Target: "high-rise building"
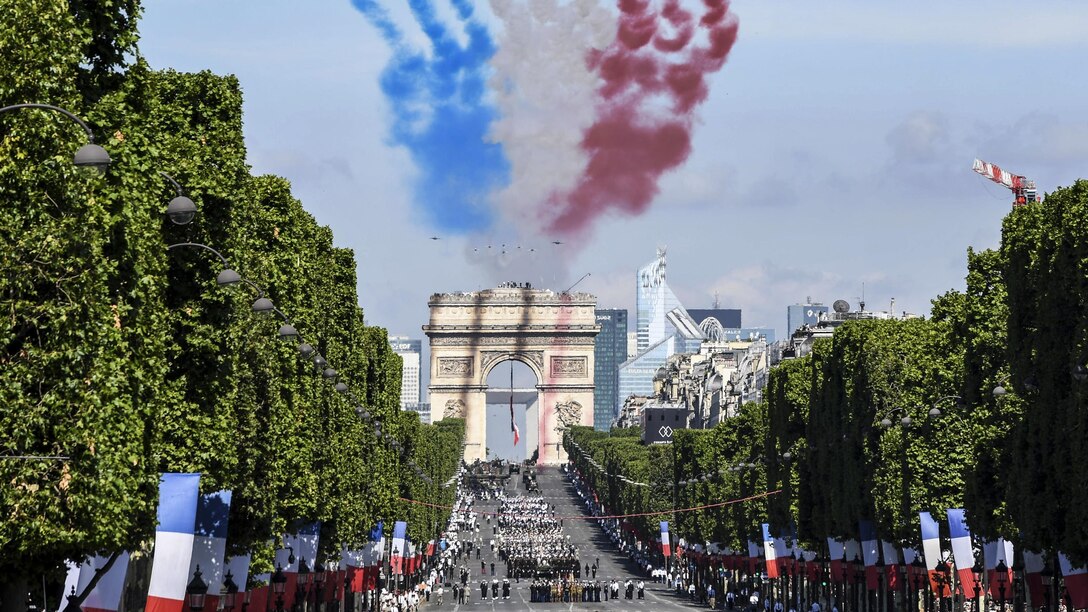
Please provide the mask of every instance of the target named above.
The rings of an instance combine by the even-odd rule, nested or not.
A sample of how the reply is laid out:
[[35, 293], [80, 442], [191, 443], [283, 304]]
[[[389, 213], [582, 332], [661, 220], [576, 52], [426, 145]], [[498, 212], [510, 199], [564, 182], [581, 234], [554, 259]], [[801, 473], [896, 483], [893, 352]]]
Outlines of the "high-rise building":
[[402, 409], [411, 409], [418, 410], [420, 405], [421, 385], [420, 371], [421, 365], [421, 354], [422, 340], [402, 336], [389, 336], [391, 349], [403, 359], [400, 402]]
[[819, 322], [822, 315], [826, 316], [829, 311], [829, 307], [818, 302], [812, 303], [811, 298], [807, 298], [806, 303], [790, 305], [787, 308], [787, 330], [786, 339], [789, 339], [797, 329], [804, 325], [815, 327]]
[[714, 318], [722, 328], [742, 328], [742, 313], [741, 309], [732, 309], [712, 308], [710, 309], [689, 309], [688, 313], [695, 321], [701, 325], [709, 318]]
[[659, 248], [656, 259], [638, 270], [636, 275], [637, 291], [636, 298], [637, 320], [637, 352], [641, 353], [651, 346], [672, 335], [667, 318], [667, 314], [678, 308], [683, 308], [678, 299], [665, 282], [666, 270], [666, 249]]
[[594, 428], [601, 431], [607, 431], [615, 417], [619, 401], [619, 365], [627, 360], [628, 312], [624, 309], [596, 309], [596, 324], [602, 328], [595, 339], [594, 362]]

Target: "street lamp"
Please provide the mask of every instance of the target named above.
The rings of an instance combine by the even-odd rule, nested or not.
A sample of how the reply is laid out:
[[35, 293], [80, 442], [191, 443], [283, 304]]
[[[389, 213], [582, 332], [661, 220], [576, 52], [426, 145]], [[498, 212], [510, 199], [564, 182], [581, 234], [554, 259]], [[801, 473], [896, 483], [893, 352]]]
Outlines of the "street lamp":
[[326, 568], [319, 560], [315, 563], [313, 580], [315, 587], [315, 611], [319, 611], [324, 595], [324, 586], [326, 578]]
[[999, 592], [1001, 609], [1004, 612], [1005, 606], [1005, 597], [1008, 578], [1008, 568], [1004, 560], [1000, 560], [995, 569], [995, 579], [997, 583]]
[[224, 609], [228, 612], [232, 610], [236, 602], [237, 594], [239, 589], [238, 585], [234, 582], [232, 573], [229, 568], [224, 578], [223, 586], [224, 596], [223, 602], [224, 604]]
[[1044, 610], [1050, 610], [1051, 594], [1051, 590], [1053, 583], [1053, 579], [1054, 575], [1048, 562], [1040, 572], [1039, 572], [1044, 594]]
[[980, 562], [977, 558], [971, 570], [974, 580], [973, 589], [976, 602], [976, 609], [981, 610], [981, 602], [980, 593], [984, 570]]
[[190, 610], [194, 612], [200, 612], [204, 609], [206, 595], [208, 590], [208, 586], [202, 579], [202, 575], [199, 565], [197, 565], [192, 579], [186, 587], [186, 594]]
[[94, 144], [94, 135], [90, 127], [81, 119], [73, 113], [65, 109], [53, 105], [38, 103], [23, 103], [0, 108], [0, 113], [22, 109], [39, 109], [53, 111], [64, 115], [75, 122], [84, 129], [88, 139], [88, 143], [83, 145], [73, 156], [73, 164], [78, 167], [91, 169], [103, 174], [111, 163], [111, 158], [101, 146]]
[[[914, 608], [916, 611], [918, 607], [917, 600], [921, 595], [922, 585], [922, 581], [926, 571], [925, 567], [920, 556], [915, 556], [909, 567], [909, 573], [911, 577], [914, 589], [915, 597]], [[929, 599], [927, 596], [926, 603], [926, 610], [929, 611]]]
[[192, 221], [197, 212], [197, 208], [194, 202], [184, 194], [183, 190], [179, 183], [172, 177], [164, 172], [160, 171], [159, 174], [166, 178], [174, 187], [176, 191], [176, 196], [169, 202], [166, 213], [169, 219], [174, 223], [178, 225], [186, 225]]
[[865, 578], [864, 564], [858, 555], [856, 555], [852, 563], [854, 572], [855, 586], [855, 601], [859, 612], [863, 609], [862, 600], [863, 587]]
[[947, 562], [943, 558], [936, 564], [934, 578], [937, 583], [938, 610], [943, 610], [943, 606], [944, 592], [945, 588], [951, 584], [951, 571]]
[[928, 417], [935, 418], [941, 416], [942, 412], [937, 406], [943, 401], [951, 399], [957, 400], [956, 405], [958, 406], [962, 406], [962, 397], [957, 395], [947, 395], [939, 398], [933, 402], [929, 411], [928, 412]]
[[[284, 602], [283, 597], [286, 587], [287, 578], [283, 571], [281, 566], [277, 564], [276, 570], [273, 574], [270, 579], [273, 594], [276, 594], [276, 608], [277, 612], [283, 612], [283, 608]], [[293, 551], [290, 556], [293, 557]]]
[[1023, 563], [1020, 558], [1015, 558], [1012, 568], [1014, 581], [1013, 595], [1014, 599], [1014, 612], [1020, 612], [1023, 603], [1024, 567]]

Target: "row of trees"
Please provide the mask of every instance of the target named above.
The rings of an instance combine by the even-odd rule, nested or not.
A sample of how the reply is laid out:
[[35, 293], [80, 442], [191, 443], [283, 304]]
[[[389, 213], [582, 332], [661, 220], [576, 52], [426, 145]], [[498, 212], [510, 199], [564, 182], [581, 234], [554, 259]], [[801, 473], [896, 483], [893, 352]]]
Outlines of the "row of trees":
[[[616, 513], [642, 512], [715, 503], [764, 491], [781, 491], [765, 500], [677, 515], [677, 533], [695, 542], [717, 541], [741, 548], [765, 520], [779, 533], [789, 533], [795, 524], [800, 540], [819, 549], [827, 537], [857, 537], [858, 519], [873, 519], [881, 538], [917, 548], [920, 544], [919, 510], [942, 516], [947, 508], [965, 508], [972, 531], [985, 539], [1004, 537], [1035, 551], [1061, 550], [1081, 565], [1088, 561], [1088, 446], [1088, 369], [1088, 180], [1050, 194], [1044, 202], [1015, 208], [1005, 219], [1000, 251], [969, 252], [966, 291], [951, 291], [934, 299], [929, 320], [848, 321], [806, 357], [782, 363], [772, 371], [763, 401], [743, 406], [740, 415], [708, 431], [678, 431], [668, 452], [575, 428], [568, 437], [572, 460], [600, 490], [607, 490]], [[608, 478], [594, 463], [633, 482]], [[653, 531], [650, 523], [670, 515], [650, 516], [643, 528]]]
[[[403, 503], [401, 497], [439, 504], [452, 502], [453, 489], [442, 486], [457, 470], [463, 422], [421, 425], [416, 415], [399, 411], [401, 359], [390, 350], [385, 329], [366, 326], [356, 292], [356, 262], [350, 250], [334, 247], [331, 230], [316, 224], [280, 177], [252, 175], [244, 157], [242, 95], [236, 78], [152, 70], [136, 48], [137, 1], [30, 0], [0, 11], [0, 105], [47, 101], [86, 118], [114, 161], [105, 176], [87, 175], [71, 166], [71, 153], [83, 143], [78, 128], [59, 116], [31, 109], [0, 115], [0, 307], [7, 322], [0, 329], [0, 464], [0, 574], [17, 583], [94, 552], [141, 549], [153, 535], [160, 472], [201, 472], [203, 490], [233, 489], [228, 546], [254, 553], [254, 570], [268, 569], [275, 539], [297, 522], [320, 520], [325, 551], [363, 542], [376, 521], [408, 518], [412, 537], [425, 542], [445, 522], [437, 509]], [[257, 294], [247, 286], [217, 287], [220, 262], [198, 247], [166, 250], [167, 243], [200, 242], [221, 251], [234, 269], [264, 292], [351, 389], [341, 395], [294, 343], [277, 338], [278, 322], [249, 310]], [[173, 190], [160, 171], [175, 177], [201, 209], [195, 223], [173, 226], [162, 213]], [[413, 463], [431, 478], [417, 478]]]

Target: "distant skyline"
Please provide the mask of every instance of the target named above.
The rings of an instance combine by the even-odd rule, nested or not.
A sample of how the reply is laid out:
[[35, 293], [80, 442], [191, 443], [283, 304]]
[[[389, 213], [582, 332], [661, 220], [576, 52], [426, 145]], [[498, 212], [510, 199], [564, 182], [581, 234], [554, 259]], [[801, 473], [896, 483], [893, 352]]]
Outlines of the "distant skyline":
[[[285, 176], [308, 211], [333, 229], [335, 245], [354, 249], [359, 265], [359, 297], [369, 323], [420, 339], [430, 293], [482, 289], [511, 279], [561, 291], [589, 271], [579, 289], [598, 295], [600, 307], [634, 309], [635, 272], [662, 244], [669, 247], [669, 284], [688, 308], [708, 308], [718, 293], [722, 308], [743, 308], [745, 326], [771, 326], [784, 335], [787, 304], [845, 299], [856, 306], [864, 283], [868, 307], [884, 310], [894, 297], [897, 309], [927, 314], [930, 300], [947, 290], [964, 287], [966, 249], [996, 247], [1011, 195], [970, 171], [975, 156], [1035, 179], [1043, 193], [1088, 175], [1088, 86], [1079, 78], [1088, 49], [1088, 6], [1070, 1], [1026, 4], [1008, 1], [892, 4], [848, 0], [831, 4], [737, 0], [731, 6], [740, 23], [737, 42], [723, 68], [708, 77], [709, 98], [697, 109], [690, 159], [662, 177], [660, 192], [641, 216], [605, 215], [586, 235], [552, 246], [550, 235], [523, 235], [505, 258], [493, 254], [509, 233], [443, 233], [415, 206], [412, 186], [423, 171], [392, 135], [396, 115], [379, 82], [394, 53], [387, 40], [349, 1], [330, 2], [163, 0], [145, 5], [140, 48], [153, 67], [237, 75], [243, 88], [248, 159], [255, 172]], [[402, 3], [387, 2], [391, 18], [403, 27], [407, 45], [427, 44]], [[487, 24], [498, 24], [487, 3], [473, 2]], [[449, 19], [451, 4], [437, 1], [438, 19]], [[614, 14], [613, 3], [601, 0], [595, 9]]]

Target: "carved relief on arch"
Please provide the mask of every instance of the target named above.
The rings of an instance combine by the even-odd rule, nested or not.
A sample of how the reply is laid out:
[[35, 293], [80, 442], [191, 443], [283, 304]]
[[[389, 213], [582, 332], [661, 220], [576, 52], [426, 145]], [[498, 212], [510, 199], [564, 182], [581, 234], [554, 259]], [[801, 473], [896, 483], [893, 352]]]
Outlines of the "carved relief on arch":
[[453, 418], [464, 418], [466, 410], [464, 401], [460, 399], [452, 399], [447, 401], [444, 408], [443, 417], [444, 419]]
[[573, 425], [577, 425], [581, 423], [582, 406], [579, 402], [573, 400], [569, 400], [565, 402], [557, 402], [555, 406], [556, 422], [555, 431], [560, 432], [564, 431]]
[[514, 359], [519, 356], [524, 358], [536, 365], [538, 371], [544, 372], [544, 356], [543, 351], [538, 350], [536, 351], [519, 351], [515, 352], [507, 351], [483, 351], [481, 357], [481, 372], [487, 372], [490, 365], [499, 360]]

